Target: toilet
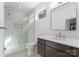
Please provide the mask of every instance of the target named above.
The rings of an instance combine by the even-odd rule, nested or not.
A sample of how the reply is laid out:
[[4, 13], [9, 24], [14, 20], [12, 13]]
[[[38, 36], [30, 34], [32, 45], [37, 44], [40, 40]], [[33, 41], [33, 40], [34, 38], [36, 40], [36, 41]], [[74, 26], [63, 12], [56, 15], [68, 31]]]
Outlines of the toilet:
[[34, 42], [26, 44], [26, 47], [28, 51], [27, 50], [27, 55], [30, 56], [34, 54], [36, 49], [36, 44], [37, 43]]

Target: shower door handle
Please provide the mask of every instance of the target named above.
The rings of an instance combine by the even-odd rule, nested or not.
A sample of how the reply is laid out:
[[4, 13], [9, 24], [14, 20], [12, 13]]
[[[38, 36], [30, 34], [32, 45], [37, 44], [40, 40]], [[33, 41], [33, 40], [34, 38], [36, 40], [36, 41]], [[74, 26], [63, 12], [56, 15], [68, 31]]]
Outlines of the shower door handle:
[[7, 30], [7, 28], [5, 27], [0, 27], [0, 31], [1, 29], [4, 30], [2, 29]]

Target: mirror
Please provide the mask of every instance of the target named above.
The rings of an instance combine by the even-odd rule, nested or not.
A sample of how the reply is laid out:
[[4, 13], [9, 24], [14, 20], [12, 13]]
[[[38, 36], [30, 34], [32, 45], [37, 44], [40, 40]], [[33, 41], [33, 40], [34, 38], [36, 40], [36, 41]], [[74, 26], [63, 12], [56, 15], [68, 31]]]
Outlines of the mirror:
[[72, 3], [67, 3], [61, 6], [59, 6], [51, 10], [51, 29], [55, 31], [72, 31], [76, 30], [76, 18], [77, 20], [76, 13], [77, 13], [76, 10], [77, 12], [76, 7], [76, 3], [74, 2]]

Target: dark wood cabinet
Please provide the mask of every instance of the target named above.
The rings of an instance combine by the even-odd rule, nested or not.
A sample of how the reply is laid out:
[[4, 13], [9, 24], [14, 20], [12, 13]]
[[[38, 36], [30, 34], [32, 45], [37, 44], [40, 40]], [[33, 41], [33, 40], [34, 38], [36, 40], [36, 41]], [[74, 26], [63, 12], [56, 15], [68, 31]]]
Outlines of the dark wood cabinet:
[[[46, 45], [51, 47], [52, 48], [58, 50], [56, 51], [61, 51], [56, 54], [60, 54], [61, 57], [62, 56], [71, 56], [72, 54], [73, 49], [72, 51], [73, 47], [68, 46], [54, 42], [46, 40]], [[62, 53], [60, 53], [60, 52], [61, 52]]]
[[[70, 50], [69, 49], [71, 50], [71, 48], [63, 45], [58, 44], [54, 42], [48, 41], [46, 39], [46, 56], [49, 57], [68, 57], [72, 56], [68, 53], [66, 53], [66, 49]], [[48, 53], [48, 51], [49, 51], [49, 52]]]
[[37, 50], [39, 54], [45, 57], [78, 57], [79, 55], [79, 49], [77, 48], [76, 48], [69, 46], [58, 43], [50, 41], [44, 39], [38, 38], [38, 46], [37, 44], [38, 49]]
[[56, 54], [57, 50], [56, 49], [52, 49], [51, 47], [46, 46], [46, 55], [47, 57], [51, 57], [58, 56]]
[[63, 52], [57, 50], [57, 49], [46, 46], [46, 57], [69, 57], [71, 56]]
[[42, 56], [44, 56], [42, 57], [46, 56], [46, 40], [38, 38], [37, 48], [37, 52]]
[[79, 48], [73, 48], [73, 56], [78, 57], [79, 57]]

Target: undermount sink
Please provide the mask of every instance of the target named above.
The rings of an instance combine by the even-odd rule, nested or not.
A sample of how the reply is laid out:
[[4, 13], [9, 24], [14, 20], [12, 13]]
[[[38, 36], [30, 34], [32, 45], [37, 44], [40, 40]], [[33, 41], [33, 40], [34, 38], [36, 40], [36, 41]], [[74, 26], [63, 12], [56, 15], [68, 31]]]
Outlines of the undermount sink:
[[55, 39], [59, 40], [63, 39], [64, 40], [66, 38], [62, 38], [54, 37], [51, 39]]

